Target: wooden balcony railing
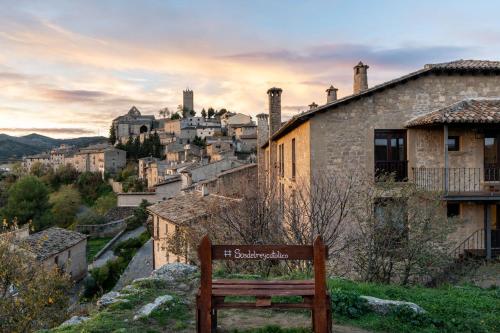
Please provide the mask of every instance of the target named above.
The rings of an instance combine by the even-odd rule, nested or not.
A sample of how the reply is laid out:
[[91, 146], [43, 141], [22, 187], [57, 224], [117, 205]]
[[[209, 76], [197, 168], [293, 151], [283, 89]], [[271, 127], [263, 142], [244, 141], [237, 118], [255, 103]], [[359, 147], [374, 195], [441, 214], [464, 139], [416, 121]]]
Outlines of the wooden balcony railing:
[[377, 160], [379, 161], [375, 161], [375, 176], [378, 177], [383, 175], [390, 174], [394, 176], [395, 181], [406, 181], [408, 178], [408, 160], [398, 161], [383, 161]]
[[413, 182], [423, 189], [431, 191], [456, 192], [478, 192], [482, 191], [482, 168], [412, 168], [413, 178]]

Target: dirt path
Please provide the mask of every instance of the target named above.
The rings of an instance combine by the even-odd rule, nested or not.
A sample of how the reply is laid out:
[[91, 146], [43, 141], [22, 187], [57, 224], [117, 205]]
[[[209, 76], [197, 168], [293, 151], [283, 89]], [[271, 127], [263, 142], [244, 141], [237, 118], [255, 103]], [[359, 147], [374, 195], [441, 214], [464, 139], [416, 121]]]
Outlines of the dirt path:
[[[248, 310], [250, 311], [234, 310], [229, 310], [218, 311], [218, 325], [220, 328], [218, 332], [227, 333], [235, 329], [246, 329], [262, 327], [269, 325], [276, 325], [282, 328], [304, 328], [311, 327], [311, 321], [310, 314], [306, 313], [268, 310]], [[358, 328], [347, 326], [334, 324], [332, 330], [336, 333], [370, 333], [372, 332]]]

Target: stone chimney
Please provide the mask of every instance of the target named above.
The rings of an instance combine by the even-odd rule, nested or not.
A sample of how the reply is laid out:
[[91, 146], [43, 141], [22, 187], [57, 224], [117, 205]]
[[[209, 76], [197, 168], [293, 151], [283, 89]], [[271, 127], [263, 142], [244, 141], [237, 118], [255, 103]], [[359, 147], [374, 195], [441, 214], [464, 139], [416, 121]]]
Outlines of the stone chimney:
[[326, 90], [327, 96], [327, 104], [333, 102], [337, 100], [337, 91], [339, 90], [332, 85]]
[[317, 108], [318, 106], [319, 105], [314, 102], [312, 102], [309, 106], [309, 110], [312, 110]]
[[369, 66], [364, 64], [360, 61], [355, 67], [354, 65], [354, 75], [353, 94], [357, 94], [367, 89], [368, 89], [367, 68], [368, 70]]
[[272, 136], [281, 126], [281, 99], [282, 89], [274, 87], [267, 91], [269, 103], [269, 136]]
[[261, 148], [269, 139], [269, 115], [265, 113], [257, 114], [257, 152], [258, 174], [258, 183], [259, 189], [264, 191], [266, 182], [268, 166], [266, 161], [265, 154], [265, 150]]

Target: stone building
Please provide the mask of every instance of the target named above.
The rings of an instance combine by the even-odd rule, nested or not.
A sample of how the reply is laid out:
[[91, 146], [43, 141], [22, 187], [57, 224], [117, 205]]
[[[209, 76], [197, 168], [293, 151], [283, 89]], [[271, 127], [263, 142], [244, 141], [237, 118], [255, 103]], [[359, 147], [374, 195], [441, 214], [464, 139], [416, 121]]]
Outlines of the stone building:
[[281, 197], [296, 189], [299, 182], [311, 185], [316, 177], [325, 172], [340, 174], [360, 171], [373, 178], [381, 171], [394, 173], [397, 181], [411, 181], [424, 188], [443, 191], [444, 208], [450, 215], [459, 215], [467, 221], [451, 237], [459, 243], [471, 236], [486, 245], [480, 251], [489, 255], [493, 252], [490, 248], [500, 247], [499, 227], [500, 223], [500, 143], [500, 111], [499, 107], [500, 85], [500, 62], [492, 61], [458, 60], [446, 63], [424, 65], [422, 69], [373, 87], [368, 87], [368, 66], [360, 62], [354, 69], [354, 90], [352, 95], [337, 100], [335, 88], [327, 90], [327, 103], [294, 117], [281, 126], [281, 89], [273, 88], [268, 91], [269, 105], [269, 124], [264, 124], [266, 116], [259, 116], [259, 142], [266, 142], [259, 147], [259, 179], [263, 182], [278, 187]]
[[190, 230], [190, 228], [203, 227], [203, 222], [210, 218], [216, 212], [218, 208], [227, 207], [238, 200], [211, 194], [207, 192], [192, 191], [194, 192], [185, 193], [151, 206], [147, 208], [148, 212], [152, 218], [153, 236], [153, 268], [157, 269], [168, 263], [180, 262], [189, 263], [192, 259], [189, 255], [196, 244], [191, 244], [184, 242], [179, 242], [179, 244], [172, 244], [172, 239], [176, 237], [180, 240], [180, 233]]
[[138, 108], [133, 105], [127, 114], [115, 118], [112, 122], [118, 141], [125, 143], [131, 136], [134, 137], [139, 135], [142, 133], [146, 133], [151, 131], [157, 127], [155, 123], [155, 115], [142, 115]]
[[126, 166], [126, 151], [114, 147], [107, 144], [100, 144], [82, 148], [72, 157], [67, 159], [67, 163], [73, 165], [78, 172], [98, 172], [102, 174], [107, 173], [115, 173], [117, 172]]
[[72, 280], [77, 281], [83, 279], [87, 274], [87, 261], [86, 250], [87, 236], [77, 232], [57, 227], [54, 227], [35, 233], [17, 241], [19, 246], [29, 251], [45, 267], [50, 268], [56, 266], [71, 276]]

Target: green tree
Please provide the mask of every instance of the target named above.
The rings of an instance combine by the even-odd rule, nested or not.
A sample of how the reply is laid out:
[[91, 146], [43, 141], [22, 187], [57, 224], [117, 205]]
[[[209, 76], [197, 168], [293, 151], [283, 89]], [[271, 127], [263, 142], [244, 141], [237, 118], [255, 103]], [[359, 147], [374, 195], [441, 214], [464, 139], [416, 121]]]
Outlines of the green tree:
[[115, 128], [113, 125], [111, 125], [109, 131], [109, 142], [112, 146], [113, 145], [116, 143], [117, 139]]
[[41, 177], [43, 176], [48, 172], [49, 168], [41, 162], [38, 161], [33, 163], [30, 169], [30, 174], [35, 176], [37, 177]]
[[50, 196], [49, 203], [52, 205], [51, 212], [55, 222], [55, 224], [61, 227], [67, 227], [73, 223], [77, 212], [81, 204], [81, 197], [79, 193], [76, 189], [69, 185], [64, 185], [58, 191], [54, 193]]
[[52, 188], [57, 189], [62, 185], [74, 184], [78, 178], [79, 172], [70, 164], [69, 164], [59, 166], [55, 172], [51, 174], [49, 181]]
[[203, 118], [207, 118], [207, 113], [204, 107], [201, 112], [201, 114]]
[[213, 117], [215, 114], [215, 110], [211, 107], [209, 108], [208, 109], [208, 117], [209, 119]]
[[[60, 324], [68, 314], [71, 284], [69, 276], [61, 273], [58, 269], [44, 267], [32, 256], [26, 251], [21, 251], [16, 247], [12, 246], [13, 239], [3, 238], [0, 242], [0, 310], [0, 332], [32, 332], [41, 329], [53, 327]], [[17, 292], [12, 293], [12, 287]]]
[[104, 195], [112, 191], [110, 186], [104, 182], [100, 173], [84, 172], [78, 178], [76, 184], [82, 198], [85, 203], [92, 206], [99, 196]]
[[171, 112], [170, 111], [168, 108], [169, 107], [164, 107], [166, 108], [163, 108], [158, 111], [159, 115], [163, 117], [164, 119], [168, 116], [169, 116]]
[[194, 110], [190, 110], [189, 113], [189, 115], [193, 117], [196, 116], [196, 111]]
[[200, 137], [196, 136], [195, 137], [192, 142], [193, 144], [198, 146], [201, 147], [205, 147], [206, 145], [206, 144], [205, 140]]
[[157, 132], [155, 131], [153, 135], [151, 140], [152, 144], [152, 150], [151, 155], [154, 157], [161, 158], [163, 154], [163, 146], [162, 146], [160, 138]]
[[98, 198], [92, 208], [97, 214], [104, 215], [112, 208], [117, 206], [117, 199], [116, 195], [112, 192]]
[[50, 209], [48, 193], [49, 194], [47, 186], [38, 178], [34, 176], [25, 176], [12, 185], [9, 190], [7, 203], [3, 210], [2, 216], [8, 220], [18, 219], [20, 225], [28, 222], [33, 221], [35, 228], [38, 230], [50, 224], [49, 207]]
[[176, 112], [177, 113], [173, 113], [170, 118], [172, 120], [176, 120], [181, 119], [181, 118], [180, 114]]
[[221, 109], [217, 112], [217, 114], [219, 117], [223, 115], [228, 112], [227, 109], [223, 108]]

